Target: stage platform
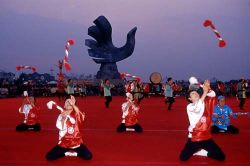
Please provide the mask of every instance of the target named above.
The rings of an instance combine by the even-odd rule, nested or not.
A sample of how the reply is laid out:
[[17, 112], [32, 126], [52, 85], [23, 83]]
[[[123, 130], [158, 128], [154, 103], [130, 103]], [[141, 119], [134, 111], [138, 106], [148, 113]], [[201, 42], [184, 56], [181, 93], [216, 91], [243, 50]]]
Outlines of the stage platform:
[[[179, 165], [229, 165], [231, 166], [250, 165], [250, 117], [246, 116], [242, 116], [231, 120], [232, 124], [240, 129], [240, 133], [236, 135], [224, 134], [213, 135], [213, 139], [222, 149], [226, 155], [226, 160], [222, 162], [216, 161], [208, 158], [195, 156], [185, 162], [179, 161], [179, 155], [187, 140], [188, 118], [186, 112], [186, 108], [187, 102], [184, 97], [177, 97], [172, 110], [168, 111], [164, 101], [163, 97], [156, 97], [146, 98], [142, 101], [139, 118], [139, 122], [145, 131], [139, 134], [134, 132], [120, 133], [116, 133], [116, 128], [121, 121], [121, 104], [125, 101], [125, 97], [114, 97], [109, 109], [105, 108], [104, 103], [104, 97], [77, 97], [77, 103], [81, 111], [85, 112], [86, 116], [84, 127], [82, 132], [85, 145], [93, 152], [93, 159], [90, 161], [86, 161], [76, 157], [67, 157], [54, 161], [46, 161], [45, 156], [50, 149], [58, 143], [58, 131], [55, 125], [59, 111], [55, 110], [48, 110], [45, 105], [49, 100], [53, 100], [59, 103], [63, 107], [63, 101], [60, 102], [56, 97], [52, 98], [37, 98], [37, 104], [41, 106], [41, 115], [40, 115], [42, 130], [41, 132], [15, 132], [15, 126], [23, 121], [23, 115], [18, 113], [18, 109], [22, 103], [22, 98], [16, 98], [0, 99], [0, 109], [1, 113], [0, 128], [0, 165], [34, 166], [43, 165], [63, 166], [66, 165], [78, 166], [82, 165], [111, 166], [155, 166], [168, 165], [172, 166]], [[239, 112], [238, 101], [234, 98], [227, 98], [227, 103], [235, 112]], [[250, 111], [250, 102], [247, 100], [244, 112]]]

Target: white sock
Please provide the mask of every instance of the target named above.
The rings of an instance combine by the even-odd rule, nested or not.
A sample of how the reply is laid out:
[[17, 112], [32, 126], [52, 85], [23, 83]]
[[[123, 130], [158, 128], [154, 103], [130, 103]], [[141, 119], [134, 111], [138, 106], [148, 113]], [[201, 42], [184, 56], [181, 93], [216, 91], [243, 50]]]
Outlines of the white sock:
[[202, 156], [207, 156], [208, 152], [206, 150], [202, 149], [201, 150], [196, 152], [197, 153], [192, 154], [195, 156], [195, 155]]
[[126, 128], [126, 131], [135, 131], [135, 129], [131, 128]]
[[77, 152], [65, 152], [65, 156], [77, 156]]

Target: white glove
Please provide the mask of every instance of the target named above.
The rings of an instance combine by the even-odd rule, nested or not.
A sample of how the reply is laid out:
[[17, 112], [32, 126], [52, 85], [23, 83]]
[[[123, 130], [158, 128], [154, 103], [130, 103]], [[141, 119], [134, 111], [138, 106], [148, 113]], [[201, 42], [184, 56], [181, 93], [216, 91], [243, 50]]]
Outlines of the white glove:
[[53, 105], [56, 104], [54, 101], [49, 101], [47, 104], [48, 109], [52, 109]]
[[59, 106], [53, 101], [49, 101], [47, 104], [48, 109], [50, 109], [51, 110], [54, 104], [56, 107], [56, 108], [62, 112], [63, 112], [63, 108], [62, 108]]

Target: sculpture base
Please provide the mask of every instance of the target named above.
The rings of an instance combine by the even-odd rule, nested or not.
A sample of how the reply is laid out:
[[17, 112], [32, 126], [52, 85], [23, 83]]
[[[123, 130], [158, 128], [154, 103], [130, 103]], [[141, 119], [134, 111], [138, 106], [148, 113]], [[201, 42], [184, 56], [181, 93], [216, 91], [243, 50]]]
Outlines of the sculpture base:
[[98, 72], [97, 71], [97, 75], [96, 78], [99, 79], [120, 79], [120, 73], [118, 71], [116, 63], [102, 63]]

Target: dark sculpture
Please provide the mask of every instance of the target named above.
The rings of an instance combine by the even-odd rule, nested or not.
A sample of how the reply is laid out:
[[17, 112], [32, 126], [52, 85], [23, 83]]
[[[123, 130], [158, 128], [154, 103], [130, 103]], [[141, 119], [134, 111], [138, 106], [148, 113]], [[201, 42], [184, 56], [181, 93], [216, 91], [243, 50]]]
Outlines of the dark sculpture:
[[96, 63], [101, 64], [100, 69], [97, 74], [97, 79], [119, 79], [120, 75], [117, 68], [116, 62], [120, 61], [128, 57], [133, 53], [135, 45], [135, 35], [137, 28], [138, 27], [134, 27], [132, 30], [131, 29], [127, 35], [127, 39], [126, 44], [122, 47], [118, 48], [113, 45], [112, 38], [112, 29], [111, 25], [107, 19], [103, 16], [99, 16], [94, 22], [96, 24], [88, 28], [88, 35], [94, 38], [96, 40], [90, 39], [86, 39], [85, 41], [85, 45], [89, 47], [88, 51], [89, 55]]

